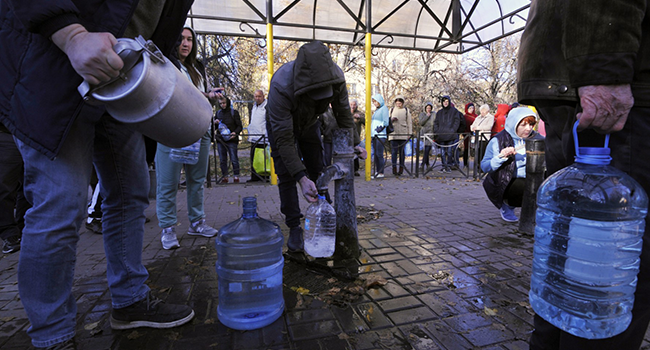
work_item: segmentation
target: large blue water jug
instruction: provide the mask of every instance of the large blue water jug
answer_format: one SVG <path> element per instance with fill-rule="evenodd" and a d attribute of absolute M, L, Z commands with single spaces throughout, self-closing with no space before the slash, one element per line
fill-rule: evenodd
<path fill-rule="evenodd" d="M 248 330 L 260 328 L 270 324 L 280 317 L 284 309 L 282 275 L 284 260 L 282 253 L 283 237 L 280 227 L 275 223 L 258 217 L 256 197 L 244 197 L 243 202 L 243 213 L 242 217 L 222 227 L 219 231 L 216 240 L 216 246 L 218 257 L 216 267 L 218 278 L 219 301 L 218 306 L 218 319 L 225 325 L 236 330 Z"/>
<path fill-rule="evenodd" d="M 630 324 L 645 225 L 644 219 L 647 213 L 648 198 L 642 187 L 625 173 L 609 165 L 610 160 L 607 135 L 604 148 L 579 147 L 575 123 L 574 134 L 577 155 L 574 164 L 555 173 L 542 184 L 538 191 L 533 265 L 529 297 L 531 306 L 538 315 L 555 326 L 575 336 L 590 339 L 608 338 L 623 332 Z"/>

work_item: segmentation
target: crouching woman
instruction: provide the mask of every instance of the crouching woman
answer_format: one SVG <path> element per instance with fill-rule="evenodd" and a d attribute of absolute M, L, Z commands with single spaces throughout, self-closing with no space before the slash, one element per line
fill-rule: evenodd
<path fill-rule="evenodd" d="M 521 207 L 524 189 L 526 172 L 526 160 L 525 139 L 542 138 L 542 136 L 536 133 L 533 129 L 537 121 L 536 114 L 530 109 L 526 107 L 519 107 L 509 111 L 505 124 L 505 129 L 494 136 L 488 143 L 484 157 L 481 162 L 481 167 L 483 171 L 488 173 L 483 183 L 484 188 L 489 199 L 500 211 L 502 219 L 507 222 L 517 222 L 518 218 L 514 212 L 514 207 Z"/>

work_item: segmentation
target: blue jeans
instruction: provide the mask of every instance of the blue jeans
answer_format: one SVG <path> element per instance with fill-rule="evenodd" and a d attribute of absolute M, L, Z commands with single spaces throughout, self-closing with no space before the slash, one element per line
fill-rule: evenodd
<path fill-rule="evenodd" d="M 442 164 L 443 168 L 447 168 L 451 167 L 454 163 L 454 155 L 455 147 L 451 147 L 448 145 L 452 145 L 456 142 L 453 140 L 450 141 L 439 141 L 438 144 L 443 147 L 441 147 L 441 154 Z"/>
<path fill-rule="evenodd" d="M 240 172 L 240 167 L 238 157 L 238 142 L 217 142 L 219 158 L 220 158 L 220 168 L 224 177 L 228 176 L 228 157 L 230 157 L 233 167 L 233 172 L 234 176 L 239 176 Z"/>
<path fill-rule="evenodd" d="M 386 138 L 378 138 L 376 137 L 372 139 L 373 154 L 373 158 L 375 163 L 375 167 L 376 173 L 380 174 L 384 173 L 385 162 L 384 155 L 384 142 L 386 142 Z"/>
<path fill-rule="evenodd" d="M 195 222 L 205 217 L 204 206 L 204 184 L 207 172 L 209 157 L 210 137 L 209 133 L 202 137 L 198 163 L 196 164 L 185 164 L 174 162 L 169 158 L 170 148 L 158 143 L 155 157 L 157 184 L 157 194 L 156 209 L 160 227 L 165 228 L 176 225 L 177 221 L 176 197 L 180 180 L 181 168 L 185 168 L 187 188 L 187 201 L 188 215 L 190 222 Z"/>
<path fill-rule="evenodd" d="M 27 331 L 34 346 L 45 347 L 68 340 L 74 336 L 76 321 L 76 300 L 71 294 L 80 228 L 85 218 L 88 189 L 93 163 L 97 170 L 101 185 L 104 247 L 107 261 L 107 280 L 114 308 L 125 307 L 145 298 L 150 288 L 144 284 L 149 275 L 142 263 L 142 254 L 145 217 L 144 211 L 148 205 L 149 177 L 146 161 L 143 136 L 105 115 L 98 120 L 91 120 L 82 113 L 73 124 L 56 158 L 52 160 L 22 142 L 17 142 L 25 163 L 25 197 L 34 205 L 26 214 L 19 262 L 18 283 L 20 296 L 31 325 Z"/>

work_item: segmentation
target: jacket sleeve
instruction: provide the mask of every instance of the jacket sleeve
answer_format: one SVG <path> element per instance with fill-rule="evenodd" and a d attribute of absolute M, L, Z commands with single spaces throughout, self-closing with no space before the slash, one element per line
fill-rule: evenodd
<path fill-rule="evenodd" d="M 242 132 L 243 128 L 241 117 L 238 111 L 233 109 L 233 117 L 235 125 L 236 126 L 234 130 L 232 130 L 235 134 L 239 135 Z"/>
<path fill-rule="evenodd" d="M 572 86 L 577 87 L 591 85 L 624 84 L 632 82 L 634 75 L 634 66 L 637 53 L 641 44 L 642 32 L 647 1 L 641 0 L 569 0 L 561 2 L 566 7 L 562 21 L 563 31 L 563 47 Z"/>
<path fill-rule="evenodd" d="M 424 126 L 426 123 L 431 117 L 433 113 L 432 113 L 428 115 L 425 113 L 420 113 L 419 124 L 420 126 Z"/>
<path fill-rule="evenodd" d="M 267 123 L 274 143 L 276 148 L 271 151 L 273 156 L 279 155 L 279 156 L 292 177 L 297 181 L 305 174 L 306 168 L 302 162 L 297 152 L 295 145 L 295 138 L 293 126 L 293 117 L 291 111 L 292 102 L 286 91 L 282 91 L 281 87 L 275 86 L 272 80 L 266 108 L 267 112 Z M 279 69 L 274 76 L 274 80 L 278 75 Z"/>
<path fill-rule="evenodd" d="M 9 0 L 17 17 L 29 32 L 38 33 L 48 38 L 55 32 L 68 25 L 80 22 L 78 15 L 79 11 L 72 1 L 68 0 L 35 0 L 29 1 L 13 0 Z"/>
<path fill-rule="evenodd" d="M 407 124 L 408 134 L 411 135 L 413 134 L 413 127 L 412 116 L 410 110 L 407 109 Z"/>
<path fill-rule="evenodd" d="M 481 169 L 485 172 L 490 172 L 499 169 L 502 164 L 508 159 L 506 158 L 498 158 L 500 151 L 498 143 L 498 139 L 495 137 L 489 141 L 485 152 L 486 152 L 481 162 Z"/>
<path fill-rule="evenodd" d="M 332 102 L 332 109 L 339 128 L 350 128 L 354 130 L 356 128 L 350 108 L 347 88 L 345 83 L 341 83 L 332 87 L 335 91 L 334 95 L 334 99 Z M 353 144 L 356 145 L 360 143 L 359 133 L 353 132 Z"/>

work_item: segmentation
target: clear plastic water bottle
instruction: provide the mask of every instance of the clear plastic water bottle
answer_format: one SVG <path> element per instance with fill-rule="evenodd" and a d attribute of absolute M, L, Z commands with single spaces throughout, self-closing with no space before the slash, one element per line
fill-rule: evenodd
<path fill-rule="evenodd" d="M 170 159 L 175 162 L 179 163 L 190 164 L 198 164 L 201 143 L 201 139 L 192 144 L 188 146 L 181 148 L 170 148 Z"/>
<path fill-rule="evenodd" d="M 218 130 L 224 140 L 226 141 L 230 140 L 231 136 L 231 132 L 230 130 L 225 123 L 221 122 L 219 122 L 218 126 Z"/>
<path fill-rule="evenodd" d="M 244 197 L 243 202 L 243 213 L 242 217 L 224 226 L 219 230 L 216 242 L 218 257 L 216 267 L 218 278 L 219 302 L 217 311 L 219 320 L 228 327 L 239 330 L 248 330 L 260 328 L 270 324 L 280 317 L 284 309 L 282 276 L 284 261 L 282 253 L 283 237 L 280 227 L 274 223 L 257 216 L 256 197 Z"/>
<path fill-rule="evenodd" d="M 305 217 L 304 250 L 311 256 L 317 258 L 329 257 L 333 255 L 335 250 L 336 234 L 336 213 L 333 207 L 327 201 L 325 195 L 318 194 L 318 202 L 311 204 L 307 209 Z"/>
<path fill-rule="evenodd" d="M 612 337 L 624 331 L 630 323 L 639 266 L 648 202 L 648 198 L 642 187 L 625 173 L 609 165 L 610 160 L 607 134 L 605 148 L 578 147 L 577 134 L 574 126 L 574 134 L 576 145 L 576 162 L 550 176 L 538 190 L 533 266 L 529 296 L 531 306 L 538 315 L 555 326 L 575 336 L 590 339 L 599 339 Z"/>

